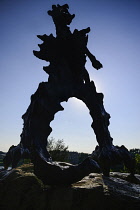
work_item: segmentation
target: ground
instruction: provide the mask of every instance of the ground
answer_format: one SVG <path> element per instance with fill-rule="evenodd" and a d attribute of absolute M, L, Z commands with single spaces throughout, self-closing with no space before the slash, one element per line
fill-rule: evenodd
<path fill-rule="evenodd" d="M 140 209 L 140 175 L 136 175 L 136 179 L 130 179 L 129 174 L 124 173 L 112 172 L 110 177 L 106 177 L 100 174 L 93 173 L 86 177 L 80 181 L 70 186 L 48 186 L 43 185 L 42 181 L 35 176 L 33 172 L 33 164 L 25 164 L 16 169 L 13 169 L 11 173 L 5 179 L 1 180 L 0 185 L 0 209 L 3 210 L 16 210 L 14 209 L 26 210 L 30 209 L 35 210 L 60 210 L 97 210 L 119 210 L 123 209 L 130 210 Z"/>

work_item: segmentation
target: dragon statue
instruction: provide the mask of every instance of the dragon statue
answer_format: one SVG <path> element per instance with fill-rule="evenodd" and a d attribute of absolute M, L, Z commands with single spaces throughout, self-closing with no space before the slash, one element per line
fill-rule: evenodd
<path fill-rule="evenodd" d="M 43 41 L 42 44 L 38 45 L 40 49 L 39 51 L 32 51 L 37 58 L 50 62 L 48 66 L 43 67 L 43 70 L 49 75 L 48 82 L 44 82 L 40 83 L 38 89 L 31 97 L 31 102 L 26 112 L 22 117 L 24 124 L 20 142 L 17 146 L 12 146 L 4 159 L 5 170 L 12 163 L 12 169 L 16 167 L 20 159 L 29 156 L 34 166 L 34 174 L 46 184 L 71 184 L 82 179 L 85 176 L 92 172 L 98 172 L 102 171 L 105 176 L 109 176 L 110 169 L 111 165 L 123 162 L 130 172 L 133 177 L 134 173 L 134 161 L 127 149 L 123 146 L 119 147 L 113 145 L 113 140 L 108 129 L 110 116 L 105 110 L 103 103 L 103 99 L 104 97 L 102 93 L 97 93 L 94 82 L 90 80 L 88 72 L 85 67 L 87 57 L 91 62 L 93 67 L 97 70 L 103 67 L 102 65 L 90 51 L 87 47 L 89 28 L 81 30 L 75 29 L 73 33 L 70 30 L 69 26 L 75 16 L 69 13 L 69 6 L 66 4 L 62 6 L 58 5 L 53 5 L 51 10 L 48 11 L 48 15 L 52 17 L 56 30 L 56 36 L 52 35 L 38 35 L 37 37 Z M 98 144 L 92 154 L 92 156 L 86 159 L 78 165 L 63 167 L 52 162 L 49 152 L 47 150 L 47 139 L 51 132 L 50 122 L 53 120 L 56 113 L 65 109 L 61 106 L 61 102 L 68 101 L 72 96 L 83 101 L 86 105 L 93 121 L 91 127 L 93 128 Z"/>

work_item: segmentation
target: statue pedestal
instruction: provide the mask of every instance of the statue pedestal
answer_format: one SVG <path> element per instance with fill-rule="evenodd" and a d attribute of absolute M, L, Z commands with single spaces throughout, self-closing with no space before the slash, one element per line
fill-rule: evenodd
<path fill-rule="evenodd" d="M 91 174 L 80 181 L 76 183 L 71 186 L 55 186 L 43 185 L 41 181 L 33 173 L 33 166 L 29 165 L 30 166 L 24 165 L 19 169 L 14 170 L 5 180 L 1 182 L 0 189 L 0 205 L 1 209 L 11 210 L 18 209 L 24 209 L 45 210 L 43 209 L 52 210 L 59 210 L 57 209 L 66 210 L 103 210 L 107 209 L 120 210 L 136 210 L 140 209 L 140 199 L 139 195 L 140 189 L 140 175 L 136 175 L 137 179 L 139 183 L 135 184 L 126 180 L 129 174 L 124 174 L 116 172 L 110 174 L 109 178 L 95 173 Z"/>

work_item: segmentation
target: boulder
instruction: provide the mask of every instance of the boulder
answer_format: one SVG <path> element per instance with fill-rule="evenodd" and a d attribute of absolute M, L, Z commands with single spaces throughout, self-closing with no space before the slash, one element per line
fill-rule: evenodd
<path fill-rule="evenodd" d="M 133 210 L 140 209 L 140 175 L 136 175 L 136 179 L 130 179 L 129 174 L 114 172 L 111 173 L 110 177 L 106 177 L 101 174 L 93 173 L 86 177 L 80 181 L 69 186 L 55 186 L 43 185 L 42 181 L 35 176 L 33 172 L 33 164 L 27 164 L 15 169 L 11 170 L 9 174 L 1 179 L 0 186 L 0 209 L 5 210 L 13 210 L 17 209 L 24 210 L 82 210 L 122 210 Z"/>

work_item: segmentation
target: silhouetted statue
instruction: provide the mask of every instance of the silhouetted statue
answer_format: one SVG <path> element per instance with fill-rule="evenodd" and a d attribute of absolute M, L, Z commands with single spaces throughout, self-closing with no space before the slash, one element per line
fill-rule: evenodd
<path fill-rule="evenodd" d="M 124 162 L 133 176 L 134 172 L 134 164 L 130 154 L 124 146 L 119 147 L 115 147 L 112 142 L 113 140 L 108 129 L 110 116 L 105 110 L 103 104 L 103 93 L 96 93 L 96 88 L 94 82 L 90 80 L 89 75 L 85 67 L 86 59 L 88 57 L 92 63 L 92 65 L 96 70 L 102 68 L 102 64 L 91 53 L 87 48 L 88 34 L 91 31 L 89 27 L 80 31 L 75 29 L 73 33 L 70 30 L 69 26 L 75 16 L 70 14 L 68 10 L 69 8 L 67 4 L 62 6 L 58 5 L 57 6 L 53 5 L 51 10 L 47 12 L 52 18 L 56 28 L 56 38 L 51 33 L 49 36 L 45 34 L 36 36 L 44 42 L 39 45 L 41 51 L 33 51 L 35 56 L 50 63 L 50 64 L 42 69 L 49 75 L 48 82 L 44 82 L 40 83 L 38 89 L 31 97 L 31 103 L 25 114 L 22 117 L 24 121 L 24 126 L 22 131 L 20 144 L 17 146 L 22 148 L 22 151 L 26 150 L 30 156 L 31 159 L 34 164 L 34 173 L 46 184 L 70 184 L 81 179 L 86 175 L 92 172 L 99 172 L 100 170 L 99 166 L 94 160 L 95 160 L 99 163 L 104 175 L 109 176 L 110 166 L 119 162 Z M 51 132 L 50 122 L 54 119 L 54 115 L 59 111 L 64 110 L 60 102 L 67 101 L 71 97 L 75 97 L 83 101 L 88 108 L 91 116 L 93 120 L 92 127 L 95 133 L 98 145 L 93 153 L 93 161 L 91 158 L 87 158 L 84 162 L 78 165 L 66 168 L 62 168 L 50 162 L 51 158 L 49 153 L 46 148 L 47 146 L 47 139 Z"/>

